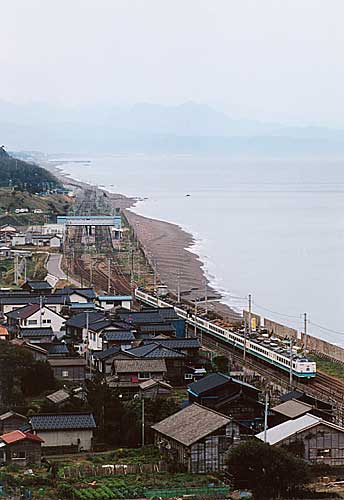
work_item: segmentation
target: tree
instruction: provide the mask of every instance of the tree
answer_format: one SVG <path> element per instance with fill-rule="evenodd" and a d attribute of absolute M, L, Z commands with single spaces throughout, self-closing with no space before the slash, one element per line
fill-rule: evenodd
<path fill-rule="evenodd" d="M 308 483 L 310 476 L 309 468 L 303 460 L 295 457 L 282 448 L 274 447 L 260 441 L 252 440 L 233 448 L 230 453 L 227 461 L 228 471 L 232 481 L 233 486 L 237 488 L 246 488 L 252 491 L 255 500 L 262 500 L 275 499 L 289 494 Z"/>
<path fill-rule="evenodd" d="M 224 356 L 218 356 L 214 358 L 213 361 L 216 367 L 217 371 L 224 373 L 227 373 L 229 369 L 229 365 L 228 358 Z"/>

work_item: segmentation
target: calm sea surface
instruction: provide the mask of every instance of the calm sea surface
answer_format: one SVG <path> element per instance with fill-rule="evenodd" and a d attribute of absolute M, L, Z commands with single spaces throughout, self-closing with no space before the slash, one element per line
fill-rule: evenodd
<path fill-rule="evenodd" d="M 344 268 L 344 161 L 316 160 L 247 160 L 186 156 L 133 156 L 85 157 L 90 163 L 69 162 L 63 165 L 64 171 L 75 178 L 105 187 L 112 191 L 146 199 L 138 202 L 134 210 L 139 214 L 176 223 L 193 234 L 197 241 L 194 249 L 201 257 L 213 285 L 222 292 L 226 303 L 239 308 L 245 305 L 248 293 L 253 294 L 253 311 L 298 328 L 302 325 L 301 314 L 308 312 L 310 333 L 344 346 L 344 297 L 343 290 Z"/>

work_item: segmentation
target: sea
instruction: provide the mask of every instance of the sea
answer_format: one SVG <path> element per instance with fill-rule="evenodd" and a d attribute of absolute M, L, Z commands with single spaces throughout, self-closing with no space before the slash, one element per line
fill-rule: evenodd
<path fill-rule="evenodd" d="M 91 157 L 87 156 L 69 159 L 60 167 L 72 177 L 138 199 L 133 210 L 139 214 L 177 224 L 194 236 L 196 242 L 191 249 L 200 256 L 206 273 L 213 287 L 222 293 L 223 302 L 238 310 L 247 309 L 248 295 L 252 295 L 253 311 L 263 316 L 302 330 L 304 312 L 308 313 L 308 333 L 344 347 L 344 327 L 342 315 L 344 311 L 344 159 L 236 159 L 228 157 L 217 157 L 186 155 L 120 155 Z"/>

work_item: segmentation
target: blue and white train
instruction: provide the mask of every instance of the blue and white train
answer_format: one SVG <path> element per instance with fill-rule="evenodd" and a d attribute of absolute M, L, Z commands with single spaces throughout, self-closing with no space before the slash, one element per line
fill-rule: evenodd
<path fill-rule="evenodd" d="M 316 374 L 316 363 L 310 359 L 293 351 L 291 355 L 290 349 L 286 342 L 282 342 L 272 337 L 265 336 L 257 336 L 246 339 L 246 353 L 256 357 L 282 370 L 290 373 L 291 369 L 294 377 L 305 379 L 315 378 Z M 140 289 L 135 289 L 135 295 L 136 299 L 148 305 L 155 307 L 173 307 L 177 315 L 185 319 L 188 324 L 197 328 L 223 341 L 223 340 L 231 344 L 236 348 L 244 350 L 245 340 L 244 333 L 231 330 L 221 327 L 196 315 L 185 310 L 181 307 L 170 303 Z"/>

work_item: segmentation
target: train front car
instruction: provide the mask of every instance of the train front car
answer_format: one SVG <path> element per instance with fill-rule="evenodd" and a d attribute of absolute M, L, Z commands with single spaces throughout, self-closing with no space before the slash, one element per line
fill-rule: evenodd
<path fill-rule="evenodd" d="M 296 360 L 295 364 L 295 368 L 294 368 L 296 376 L 301 378 L 306 379 L 314 378 L 316 375 L 316 362 L 308 358 L 304 357 L 301 357 Z"/>

